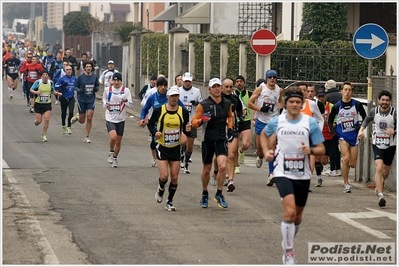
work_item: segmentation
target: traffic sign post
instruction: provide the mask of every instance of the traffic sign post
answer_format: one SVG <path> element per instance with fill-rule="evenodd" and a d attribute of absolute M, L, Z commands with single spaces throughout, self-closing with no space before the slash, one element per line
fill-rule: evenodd
<path fill-rule="evenodd" d="M 259 56 L 261 56 L 262 60 L 262 76 L 265 75 L 265 56 L 267 56 L 271 54 L 276 49 L 277 45 L 277 39 L 275 35 L 272 31 L 265 29 L 261 29 L 255 32 L 254 32 L 251 38 L 251 46 L 254 52 Z"/>
<path fill-rule="evenodd" d="M 354 35 L 353 40 L 353 44 L 354 48 L 358 55 L 366 59 L 375 59 L 379 57 L 384 54 L 388 46 L 389 41 L 388 36 L 385 30 L 380 26 L 376 24 L 370 23 L 361 26 L 357 30 Z"/>
<path fill-rule="evenodd" d="M 262 56 L 266 56 L 272 53 L 276 49 L 277 45 L 277 40 L 275 34 L 271 31 L 266 29 L 262 29 L 257 31 L 252 35 L 251 40 L 251 46 L 254 52 Z"/>
<path fill-rule="evenodd" d="M 376 59 L 384 54 L 387 48 L 389 43 L 389 39 L 387 34 L 385 30 L 379 25 L 372 23 L 368 23 L 358 28 L 355 33 L 353 39 L 353 45 L 355 50 L 358 55 L 368 60 L 368 74 L 367 107 L 369 111 L 371 109 L 372 93 L 372 59 Z M 370 153 L 368 153 L 370 150 L 370 142 L 367 141 L 365 144 L 366 156 L 366 162 L 370 162 Z M 369 165 L 366 169 L 365 177 L 368 181 L 370 174 L 370 169 Z M 371 136 L 371 127 L 367 127 L 367 136 Z"/>

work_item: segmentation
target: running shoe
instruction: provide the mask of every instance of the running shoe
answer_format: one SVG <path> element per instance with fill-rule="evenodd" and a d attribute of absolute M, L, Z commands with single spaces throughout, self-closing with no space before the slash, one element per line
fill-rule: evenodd
<path fill-rule="evenodd" d="M 224 197 L 221 193 L 220 195 L 215 195 L 214 199 L 214 203 L 215 202 L 218 204 L 219 208 L 227 208 L 228 206 L 228 205 L 225 201 Z"/>
<path fill-rule="evenodd" d="M 238 167 L 235 167 L 235 169 L 234 173 L 236 174 L 240 174 L 241 173 L 240 170 L 240 166 L 236 166 Z"/>
<path fill-rule="evenodd" d="M 30 113 L 35 113 L 34 108 L 32 107 L 30 107 L 29 110 Z"/>
<path fill-rule="evenodd" d="M 214 187 L 215 186 L 217 185 L 217 175 L 214 173 L 213 172 L 211 183 Z"/>
<path fill-rule="evenodd" d="M 46 135 L 42 135 L 41 138 L 41 142 L 48 142 Z"/>
<path fill-rule="evenodd" d="M 84 140 L 85 143 L 91 143 L 91 139 L 90 141 L 89 136 L 86 136 Z"/>
<path fill-rule="evenodd" d="M 34 122 L 35 127 L 36 126 L 40 125 L 38 124 L 40 123 L 37 123 L 36 119 Z"/>
<path fill-rule="evenodd" d="M 9 99 L 12 100 L 13 98 L 13 96 L 10 96 Z"/>
<path fill-rule="evenodd" d="M 227 175 L 224 181 L 223 186 L 227 186 L 229 181 L 229 179 Z"/>
<path fill-rule="evenodd" d="M 67 127 L 66 130 L 66 134 L 71 134 L 72 132 L 71 131 L 71 127 Z"/>
<path fill-rule="evenodd" d="M 73 124 L 78 121 L 79 113 L 75 114 L 71 119 L 70 122 Z"/>
<path fill-rule="evenodd" d="M 155 195 L 155 198 L 158 203 L 161 203 L 163 201 L 163 197 L 165 190 L 165 188 L 162 189 L 158 183 L 158 189 Z"/>
<path fill-rule="evenodd" d="M 267 186 L 273 186 L 274 182 L 274 177 L 272 173 L 270 173 L 267 180 Z"/>
<path fill-rule="evenodd" d="M 334 171 L 328 170 L 324 171 L 321 173 L 323 176 L 331 176 L 331 173 Z"/>
<path fill-rule="evenodd" d="M 379 201 L 378 205 L 381 207 L 385 207 L 386 205 L 386 201 L 384 197 L 382 195 L 380 198 L 379 196 Z"/>
<path fill-rule="evenodd" d="M 107 160 L 109 164 L 112 164 L 113 163 L 114 153 L 115 152 L 109 152 L 109 155 Z"/>
<path fill-rule="evenodd" d="M 55 105 L 59 105 L 60 101 L 59 103 L 59 100 L 56 100 L 55 103 Z"/>
<path fill-rule="evenodd" d="M 117 158 L 113 158 L 112 168 L 113 167 L 114 168 L 118 167 L 118 165 Z"/>
<path fill-rule="evenodd" d="M 153 158 L 150 164 L 151 167 L 156 167 L 157 165 L 157 163 L 156 158 Z"/>
<path fill-rule="evenodd" d="M 190 172 L 188 164 L 186 164 L 184 168 L 184 172 L 185 174 L 189 174 L 192 172 Z"/>
<path fill-rule="evenodd" d="M 260 158 L 259 155 L 256 159 L 256 166 L 257 168 L 261 168 L 263 164 L 263 158 Z"/>
<path fill-rule="evenodd" d="M 233 192 L 235 190 L 234 181 L 233 180 L 229 180 L 227 187 L 227 192 Z"/>
<path fill-rule="evenodd" d="M 192 158 L 190 156 L 189 161 L 189 163 L 192 163 Z"/>
<path fill-rule="evenodd" d="M 295 257 L 294 252 L 289 252 L 285 254 L 284 253 L 282 260 L 283 260 L 283 264 L 286 265 L 294 265 L 298 264 L 298 263 Z"/>
<path fill-rule="evenodd" d="M 209 196 L 207 195 L 202 195 L 200 202 L 201 207 L 204 208 L 208 208 L 209 206 L 209 200 L 208 202 Z"/>
<path fill-rule="evenodd" d="M 317 183 L 316 181 L 315 187 L 321 187 L 322 185 L 322 179 L 321 178 L 317 178 Z"/>
<path fill-rule="evenodd" d="M 244 160 L 245 158 L 244 153 L 243 153 L 241 148 L 239 148 L 238 151 L 238 160 L 239 164 L 244 164 Z"/>
<path fill-rule="evenodd" d="M 336 170 L 335 176 L 342 176 L 341 170 Z"/>
<path fill-rule="evenodd" d="M 66 132 L 66 126 L 62 126 L 62 134 L 65 134 Z M 36 124 L 36 123 L 35 122 L 35 124 Z"/>
<path fill-rule="evenodd" d="M 349 184 L 345 184 L 344 191 L 342 192 L 347 193 L 351 193 L 351 185 Z"/>
<path fill-rule="evenodd" d="M 166 203 L 166 204 L 165 208 L 169 211 L 176 211 L 176 209 L 171 201 L 168 200 Z"/>

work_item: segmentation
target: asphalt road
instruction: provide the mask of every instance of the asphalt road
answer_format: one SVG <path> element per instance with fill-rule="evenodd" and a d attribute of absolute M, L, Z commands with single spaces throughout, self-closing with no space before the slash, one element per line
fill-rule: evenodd
<path fill-rule="evenodd" d="M 236 191 L 230 193 L 224 192 L 229 208 L 220 210 L 212 200 L 209 209 L 200 209 L 201 186 L 200 177 L 201 169 L 200 150 L 196 147 L 190 167 L 191 174 L 180 173 L 178 190 L 173 201 L 178 211 L 169 212 L 154 200 L 158 178 L 158 170 L 149 166 L 150 154 L 146 128 L 139 128 L 137 124 L 140 107 L 137 100 L 127 119 L 118 168 L 111 168 L 107 162 L 108 142 L 103 109 L 99 101 L 96 106 L 90 144 L 83 143 L 85 125 L 73 124 L 71 135 L 61 135 L 60 107 L 54 104 L 46 143 L 40 143 L 41 125 L 34 127 L 34 115 L 29 113 L 19 87 L 14 93 L 14 99 L 10 101 L 3 81 L 3 125 L 3 196 L 3 265 L 25 264 L 72 265 L 101 264 L 148 265 L 182 264 L 187 265 L 235 264 L 239 265 L 252 264 L 262 265 L 282 263 L 281 232 L 282 206 L 276 187 L 266 187 L 267 164 L 258 170 L 252 151 L 248 151 L 241 173 L 235 176 Z M 353 242 L 357 243 L 374 242 L 397 242 L 397 204 L 396 193 L 386 192 L 387 208 L 379 209 L 374 191 L 363 184 L 353 183 L 352 194 L 344 194 L 342 177 L 324 177 L 323 187 L 315 189 L 313 176 L 312 188 L 303 217 L 303 222 L 294 243 L 298 263 L 308 264 L 308 243 L 313 242 Z M 216 188 L 209 185 L 210 197 L 215 194 Z"/>

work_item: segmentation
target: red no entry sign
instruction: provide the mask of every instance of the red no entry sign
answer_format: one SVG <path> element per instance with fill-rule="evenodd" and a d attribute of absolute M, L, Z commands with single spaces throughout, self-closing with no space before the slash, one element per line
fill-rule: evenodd
<path fill-rule="evenodd" d="M 275 34 L 271 31 L 266 29 L 262 29 L 257 31 L 252 35 L 251 40 L 251 46 L 254 51 L 255 52 L 260 55 L 265 56 L 270 54 L 276 49 L 277 45 L 277 40 Z"/>

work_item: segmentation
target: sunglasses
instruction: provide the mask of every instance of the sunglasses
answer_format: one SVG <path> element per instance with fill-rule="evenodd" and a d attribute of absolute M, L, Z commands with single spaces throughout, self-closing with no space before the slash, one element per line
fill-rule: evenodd
<path fill-rule="evenodd" d="M 32 59 L 32 57 L 27 57 L 28 59 Z"/>
<path fill-rule="evenodd" d="M 277 77 L 276 77 L 272 76 L 274 77 L 270 77 L 267 79 L 277 79 Z"/>

